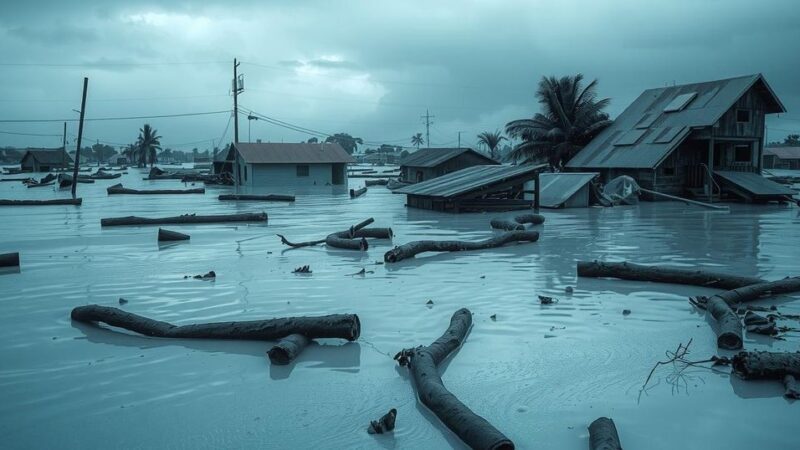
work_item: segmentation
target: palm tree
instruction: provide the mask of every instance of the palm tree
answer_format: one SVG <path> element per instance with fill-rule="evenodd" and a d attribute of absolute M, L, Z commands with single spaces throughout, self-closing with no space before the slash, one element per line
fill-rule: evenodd
<path fill-rule="evenodd" d="M 485 145 L 490 151 L 491 158 L 495 160 L 495 151 L 501 142 L 506 139 L 498 129 L 494 132 L 483 132 L 477 135 L 478 142 Z"/>
<path fill-rule="evenodd" d="M 149 161 L 152 168 L 157 161 L 157 151 L 161 150 L 160 141 L 161 136 L 157 136 L 157 130 L 153 129 L 149 124 L 144 124 L 144 126 L 139 130 L 140 132 L 137 143 L 138 148 L 139 164 L 140 168 L 146 166 L 146 160 L 149 156 Z"/>
<path fill-rule="evenodd" d="M 419 149 L 420 145 L 423 145 L 425 142 L 422 133 L 416 133 L 411 139 L 411 143 Z"/>
<path fill-rule="evenodd" d="M 583 74 L 573 76 L 555 77 L 542 77 L 535 95 L 542 106 L 542 113 L 536 113 L 533 118 L 511 121 L 506 126 L 506 131 L 509 136 L 523 140 L 513 150 L 510 156 L 513 160 L 547 159 L 552 169 L 556 169 L 568 161 L 593 138 L 612 123 L 607 113 L 602 110 L 609 105 L 610 99 L 597 100 L 595 89 L 597 85 L 596 79 L 582 88 Z"/>
<path fill-rule="evenodd" d="M 129 144 L 121 152 L 123 156 L 125 156 L 129 164 L 132 164 L 135 158 L 137 152 L 135 144 Z"/>

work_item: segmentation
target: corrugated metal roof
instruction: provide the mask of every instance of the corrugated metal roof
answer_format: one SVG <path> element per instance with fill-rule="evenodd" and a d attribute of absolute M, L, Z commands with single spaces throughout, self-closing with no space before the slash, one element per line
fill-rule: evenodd
<path fill-rule="evenodd" d="M 768 147 L 764 149 L 764 155 L 774 155 L 781 159 L 800 159 L 800 147 Z"/>
<path fill-rule="evenodd" d="M 597 173 L 583 173 L 564 172 L 560 173 L 540 173 L 540 203 L 541 207 L 557 208 L 564 204 L 569 198 L 577 192 L 599 174 Z"/>
<path fill-rule="evenodd" d="M 287 163 L 302 164 L 325 163 L 354 163 L 354 159 L 337 143 L 239 143 L 235 146 L 244 162 L 254 164 L 280 164 Z"/>
<path fill-rule="evenodd" d="M 434 167 L 460 155 L 465 153 L 470 152 L 484 159 L 487 164 L 500 164 L 490 158 L 470 148 L 423 148 L 409 155 L 400 162 L 400 166 L 419 167 Z"/>
<path fill-rule="evenodd" d="M 774 182 L 752 172 L 718 171 L 714 171 L 714 174 L 748 192 L 757 196 L 780 196 L 784 195 L 791 196 L 795 194 L 793 190 L 783 185 Z"/>
<path fill-rule="evenodd" d="M 23 160 L 30 153 L 35 159 L 41 163 L 54 164 L 70 163 L 74 160 L 61 148 L 51 149 L 37 149 L 29 148 L 23 156 Z"/>
<path fill-rule="evenodd" d="M 499 183 L 514 178 L 533 174 L 547 167 L 546 165 L 520 165 L 516 166 L 500 165 L 483 165 L 473 166 L 426 181 L 410 185 L 393 191 L 395 193 L 448 198 L 459 196 L 488 187 L 493 184 Z"/>
<path fill-rule="evenodd" d="M 761 74 L 735 78 L 646 90 L 607 128 L 588 144 L 566 165 L 570 168 L 654 168 L 679 145 L 690 133 L 692 129 L 712 126 L 733 106 L 738 99 L 757 83 L 767 97 L 768 113 L 785 112 L 785 109 Z M 663 112 L 665 107 L 677 98 L 692 93 L 696 94 L 683 109 L 673 112 Z M 619 145 L 617 139 L 638 128 L 646 132 L 633 145 Z"/>

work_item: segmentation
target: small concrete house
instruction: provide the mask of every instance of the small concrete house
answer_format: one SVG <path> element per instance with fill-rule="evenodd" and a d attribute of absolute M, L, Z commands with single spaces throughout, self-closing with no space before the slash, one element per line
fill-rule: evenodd
<path fill-rule="evenodd" d="M 498 165 L 498 162 L 470 148 L 423 148 L 409 155 L 400 162 L 400 180 L 407 183 L 417 183 L 439 177 L 446 174 L 477 165 Z"/>
<path fill-rule="evenodd" d="M 763 157 L 763 165 L 765 169 L 783 169 L 800 170 L 800 147 L 769 147 L 765 149 Z"/>
<path fill-rule="evenodd" d="M 347 185 L 347 165 L 355 161 L 338 143 L 239 143 L 232 146 L 226 159 L 232 163 L 234 181 L 239 185 L 253 187 L 268 186 L 302 186 Z"/>
<path fill-rule="evenodd" d="M 73 165 L 73 160 L 64 149 L 60 148 L 54 149 L 27 149 L 21 160 L 21 170 L 25 172 L 48 172 L 52 170 L 67 169 Z"/>

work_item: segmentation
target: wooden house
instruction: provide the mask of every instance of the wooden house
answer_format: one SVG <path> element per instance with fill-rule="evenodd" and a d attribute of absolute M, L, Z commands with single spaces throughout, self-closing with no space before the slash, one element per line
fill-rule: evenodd
<path fill-rule="evenodd" d="M 644 92 L 609 126 L 567 163 L 567 170 L 600 172 L 606 181 L 620 175 L 630 175 L 644 188 L 677 196 L 691 195 L 711 200 L 720 196 L 733 195 L 751 201 L 784 199 L 787 189 L 760 177 L 766 114 L 785 113 L 785 108 L 761 74 L 735 78 L 652 89 Z"/>
<path fill-rule="evenodd" d="M 20 163 L 22 171 L 29 172 L 48 172 L 52 170 L 62 170 L 72 167 L 73 163 L 72 157 L 62 148 L 54 149 L 27 149 L 24 154 Z"/>
<path fill-rule="evenodd" d="M 498 162 L 470 148 L 424 148 L 410 154 L 400 162 L 400 180 L 407 183 L 416 183 L 429 180 L 446 174 L 477 165 L 496 165 Z"/>
<path fill-rule="evenodd" d="M 239 143 L 231 146 L 226 161 L 230 162 L 234 180 L 238 185 L 254 187 L 265 186 L 276 186 L 347 185 L 347 165 L 355 160 L 337 143 Z"/>
<path fill-rule="evenodd" d="M 764 152 L 763 157 L 763 167 L 766 169 L 781 169 L 800 170 L 800 147 L 767 147 Z"/>

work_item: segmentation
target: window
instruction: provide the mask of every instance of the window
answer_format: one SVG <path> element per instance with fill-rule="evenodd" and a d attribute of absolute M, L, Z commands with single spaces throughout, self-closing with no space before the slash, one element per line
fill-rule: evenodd
<path fill-rule="evenodd" d="M 749 123 L 750 121 L 750 110 L 744 109 L 737 109 L 736 112 L 736 119 L 737 123 Z"/>
<path fill-rule="evenodd" d="M 296 168 L 297 177 L 308 177 L 309 175 L 309 165 L 297 165 Z"/>
<path fill-rule="evenodd" d="M 749 145 L 735 145 L 734 160 L 736 162 L 751 162 L 751 150 Z"/>

